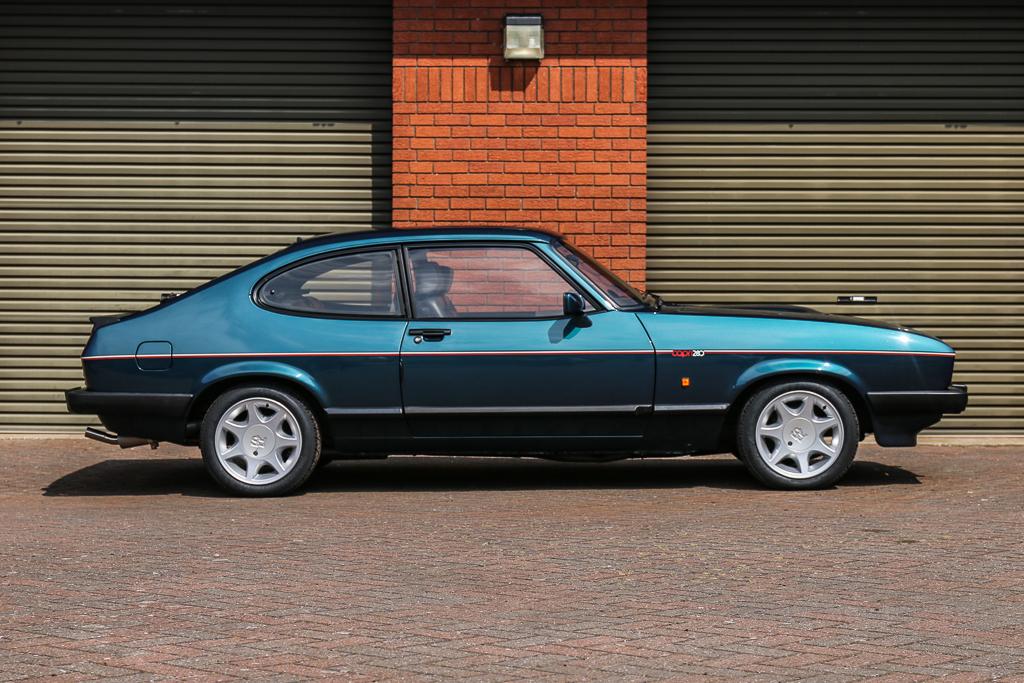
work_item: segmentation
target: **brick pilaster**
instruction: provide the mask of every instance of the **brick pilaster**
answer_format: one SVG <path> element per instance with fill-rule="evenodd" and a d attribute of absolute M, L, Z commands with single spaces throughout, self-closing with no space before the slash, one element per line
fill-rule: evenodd
<path fill-rule="evenodd" d="M 562 233 L 637 285 L 643 283 L 646 233 L 646 3 L 641 0 L 586 2 L 536 0 L 526 5 L 500 0 L 395 0 L 394 5 L 393 108 L 393 220 L 396 227 L 477 225 L 537 227 Z M 539 13 L 544 17 L 546 58 L 539 63 L 506 63 L 501 54 L 503 18 L 507 13 Z"/>

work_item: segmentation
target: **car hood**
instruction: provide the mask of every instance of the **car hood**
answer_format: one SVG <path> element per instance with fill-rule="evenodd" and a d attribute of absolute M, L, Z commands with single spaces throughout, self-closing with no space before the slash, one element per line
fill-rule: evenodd
<path fill-rule="evenodd" d="M 793 305 L 762 305 L 758 304 L 740 305 L 702 305 L 665 302 L 658 310 L 660 313 L 686 315 L 721 316 L 799 320 L 864 326 L 918 334 L 922 333 L 904 326 L 847 315 L 839 315 L 823 313 L 811 308 Z"/>

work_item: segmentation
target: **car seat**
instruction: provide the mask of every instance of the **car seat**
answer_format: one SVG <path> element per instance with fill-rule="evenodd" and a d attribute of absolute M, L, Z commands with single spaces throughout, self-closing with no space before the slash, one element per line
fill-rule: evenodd
<path fill-rule="evenodd" d="M 453 269 L 429 260 L 424 260 L 414 265 L 414 287 L 415 313 L 416 317 L 425 318 L 444 318 L 453 317 L 457 311 L 448 296 L 453 280 Z"/>

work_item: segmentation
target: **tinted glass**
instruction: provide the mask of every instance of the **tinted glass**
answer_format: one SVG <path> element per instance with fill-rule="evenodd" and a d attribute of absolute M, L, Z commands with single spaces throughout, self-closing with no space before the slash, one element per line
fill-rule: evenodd
<path fill-rule="evenodd" d="M 634 307 L 642 305 L 642 297 L 636 290 L 588 256 L 571 248 L 560 242 L 555 248 L 558 253 L 571 263 L 596 287 L 604 293 L 606 297 L 618 307 Z"/>
<path fill-rule="evenodd" d="M 577 290 L 531 249 L 516 247 L 429 247 L 410 249 L 411 286 L 415 318 L 542 318 L 563 316 L 563 293 Z M 587 310 L 593 310 L 588 301 Z"/>
<path fill-rule="evenodd" d="M 377 251 L 335 257 L 309 262 L 291 269 L 272 278 L 263 285 L 259 293 L 260 301 L 272 307 L 296 312 L 331 315 L 392 316 L 401 314 L 398 292 L 397 262 L 395 253 L 390 251 Z"/>

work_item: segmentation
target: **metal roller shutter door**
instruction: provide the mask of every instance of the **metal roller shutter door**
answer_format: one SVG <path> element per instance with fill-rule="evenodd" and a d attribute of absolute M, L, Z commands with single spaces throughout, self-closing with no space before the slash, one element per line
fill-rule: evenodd
<path fill-rule="evenodd" d="M 648 285 L 653 291 L 696 302 L 785 302 L 901 322 L 943 337 L 959 350 L 957 380 L 971 384 L 973 401 L 965 415 L 945 419 L 938 428 L 952 433 L 1024 433 L 1024 62 L 1024 6 L 1014 3 L 812 2 L 779 4 L 670 2 L 650 6 L 650 76 Z M 839 294 L 877 294 L 881 301 L 876 306 L 841 307 L 834 304 Z"/>
<path fill-rule="evenodd" d="M 120 3 L 7 2 L 0 10 L 0 431 L 60 431 L 90 422 L 65 414 L 62 391 L 81 381 L 78 356 L 87 334 L 89 315 L 144 308 L 159 299 L 160 292 L 186 289 L 308 234 L 390 226 L 390 3 L 206 1 L 188 4 L 163 1 Z"/>

